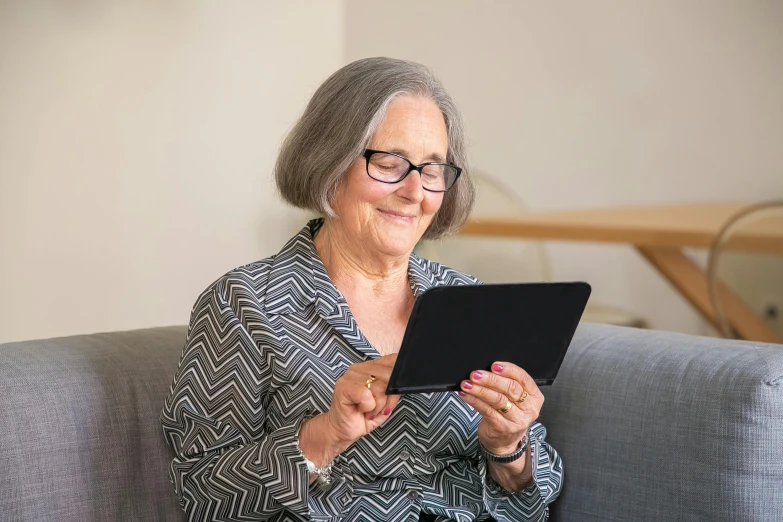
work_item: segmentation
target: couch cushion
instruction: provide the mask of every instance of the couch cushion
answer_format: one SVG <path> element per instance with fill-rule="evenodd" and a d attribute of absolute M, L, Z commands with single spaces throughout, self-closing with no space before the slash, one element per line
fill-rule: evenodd
<path fill-rule="evenodd" d="M 168 476 L 168 465 L 171 459 L 158 417 L 175 372 L 187 331 L 183 326 L 23 342 L 0 345 L 0 518 L 7 520 L 48 520 L 69 521 L 182 520 L 185 516 L 176 501 Z"/>
<path fill-rule="evenodd" d="M 562 454 L 564 466 L 564 490 L 553 509 L 553 519 L 564 522 L 670 520 L 783 521 L 783 346 L 593 325 L 581 325 L 553 386 L 544 390 L 546 400 L 541 417 L 549 431 L 548 440 Z"/>

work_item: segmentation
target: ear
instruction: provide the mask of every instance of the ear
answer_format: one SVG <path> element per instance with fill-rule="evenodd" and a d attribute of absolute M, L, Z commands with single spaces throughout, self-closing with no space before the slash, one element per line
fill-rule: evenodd
<path fill-rule="evenodd" d="M 348 181 L 348 177 L 350 174 L 350 167 L 349 170 L 344 173 L 336 185 L 328 192 L 327 197 L 329 204 L 335 215 L 335 217 L 339 217 L 340 211 L 341 210 L 345 191 L 345 186 Z"/>

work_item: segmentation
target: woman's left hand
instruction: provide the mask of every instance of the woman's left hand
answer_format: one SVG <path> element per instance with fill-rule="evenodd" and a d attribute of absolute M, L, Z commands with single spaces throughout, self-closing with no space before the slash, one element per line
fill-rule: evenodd
<path fill-rule="evenodd" d="M 460 396 L 482 416 L 478 429 L 479 442 L 489 451 L 496 454 L 508 454 L 516 451 L 528 428 L 538 417 L 544 398 L 534 381 L 529 374 L 514 364 L 499 361 L 492 364 L 492 371 L 473 371 L 469 379 L 462 382 Z M 499 410 L 509 408 L 504 414 Z"/>

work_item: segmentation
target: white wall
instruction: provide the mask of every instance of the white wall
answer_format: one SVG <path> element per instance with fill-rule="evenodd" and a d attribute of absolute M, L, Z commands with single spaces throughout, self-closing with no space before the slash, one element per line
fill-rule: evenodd
<path fill-rule="evenodd" d="M 319 83 L 342 64 L 344 11 L 341 1 L 254 2 L 128 1 L 31 2 L 17 0 L 0 3 L 0 295 L 0 342 L 81 333 L 185 323 L 196 297 L 208 284 L 229 269 L 273 254 L 303 223 L 279 202 L 271 181 L 271 168 L 281 139 Z"/>
<path fill-rule="evenodd" d="M 503 179 L 536 210 L 699 200 L 759 200 L 783 194 L 783 3 L 760 0 L 631 2 L 619 0 L 540 2 L 442 0 L 393 2 L 346 0 L 346 61 L 377 54 L 416 60 L 432 66 L 455 97 L 466 118 L 473 164 Z M 645 314 L 655 327 L 704 334 L 703 326 L 688 304 L 628 247 L 551 243 L 555 278 L 587 280 L 594 284 L 594 301 L 617 305 Z"/>

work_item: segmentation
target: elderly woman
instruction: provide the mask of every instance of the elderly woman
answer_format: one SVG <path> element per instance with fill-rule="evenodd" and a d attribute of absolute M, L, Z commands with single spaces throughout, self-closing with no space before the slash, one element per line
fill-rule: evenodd
<path fill-rule="evenodd" d="M 332 520 L 361 521 L 460 520 L 536 521 L 548 518 L 548 505 L 561 490 L 562 464 L 556 452 L 545 442 L 546 429 L 536 421 L 544 398 L 529 375 L 513 364 L 498 360 L 489 371 L 474 371 L 458 393 L 433 393 L 387 396 L 385 389 L 416 297 L 433 286 L 478 284 L 474 278 L 413 255 L 418 240 L 439 238 L 454 231 L 468 218 L 474 190 L 467 172 L 461 118 L 451 98 L 429 70 L 415 63 L 383 58 L 358 60 L 335 72 L 317 91 L 283 145 L 276 166 L 276 179 L 282 197 L 293 205 L 321 213 L 325 218 L 312 220 L 274 256 L 227 272 L 200 295 L 193 309 L 181 361 L 161 417 L 166 438 L 176 454 L 169 472 L 177 495 L 190 520 Z"/>

